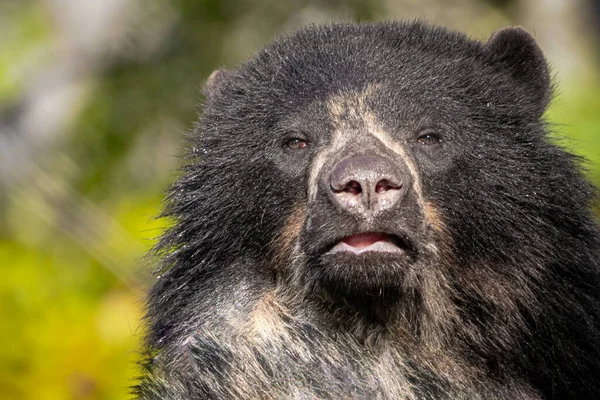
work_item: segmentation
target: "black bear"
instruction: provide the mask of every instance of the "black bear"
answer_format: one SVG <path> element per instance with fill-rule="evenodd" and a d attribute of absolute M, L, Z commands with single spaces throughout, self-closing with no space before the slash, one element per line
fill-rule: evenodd
<path fill-rule="evenodd" d="M 165 215 L 174 221 L 155 251 L 160 260 L 159 276 L 148 293 L 148 361 L 136 395 L 143 399 L 600 399 L 600 230 L 591 210 L 595 192 L 582 175 L 580 160 L 553 142 L 542 116 L 552 96 L 548 65 L 531 35 L 519 27 L 501 29 L 483 43 L 456 32 L 415 22 L 312 26 L 275 42 L 235 70 L 215 72 L 206 84 L 202 117 L 190 137 L 190 159 L 168 197 Z"/>

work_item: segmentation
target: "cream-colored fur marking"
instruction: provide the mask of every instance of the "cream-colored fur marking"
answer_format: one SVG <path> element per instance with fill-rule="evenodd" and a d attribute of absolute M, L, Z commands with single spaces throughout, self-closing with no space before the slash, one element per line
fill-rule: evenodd
<path fill-rule="evenodd" d="M 318 184 L 317 179 L 328 157 L 349 143 L 353 138 L 348 132 L 350 126 L 362 125 L 365 131 L 402 159 L 408 167 L 412 177 L 413 187 L 417 196 L 419 206 L 424 210 L 425 204 L 422 195 L 421 185 L 416 165 L 413 159 L 408 156 L 402 144 L 396 141 L 386 132 L 380 126 L 375 115 L 366 104 L 366 99 L 377 90 L 377 86 L 373 85 L 359 94 L 349 93 L 333 96 L 327 101 L 328 110 L 334 123 L 335 129 L 329 146 L 320 151 L 315 158 L 311 167 L 309 181 L 309 201 L 314 201 L 316 197 Z"/>

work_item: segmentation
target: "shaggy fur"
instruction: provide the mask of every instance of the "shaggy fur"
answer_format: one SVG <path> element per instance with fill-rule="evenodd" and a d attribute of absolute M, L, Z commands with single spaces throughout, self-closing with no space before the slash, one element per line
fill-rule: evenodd
<path fill-rule="evenodd" d="M 541 118 L 552 95 L 547 63 L 530 34 L 519 28 L 502 29 L 483 44 L 456 32 L 416 22 L 310 27 L 273 43 L 234 71 L 216 71 L 206 85 L 203 115 L 190 137 L 191 154 L 183 175 L 170 191 L 165 215 L 175 221 L 156 249 L 161 261 L 159 276 L 148 294 L 148 364 L 136 395 L 144 399 L 599 399 L 600 391 L 600 234 L 591 212 L 593 189 L 583 178 L 578 159 L 548 139 L 548 127 Z M 367 174 L 368 161 L 350 164 L 364 155 L 380 160 L 378 167 L 393 175 L 399 200 L 363 209 L 353 203 L 356 190 L 334 190 L 335 179 L 354 167 Z M 382 232 L 394 238 L 400 253 L 334 253 L 335 244 L 360 232 Z"/>

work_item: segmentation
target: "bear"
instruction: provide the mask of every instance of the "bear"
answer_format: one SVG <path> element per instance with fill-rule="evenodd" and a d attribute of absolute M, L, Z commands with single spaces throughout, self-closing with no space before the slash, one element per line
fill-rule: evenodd
<path fill-rule="evenodd" d="M 189 153 L 180 177 L 169 191 L 163 216 L 172 221 L 152 253 L 160 265 L 147 297 L 145 369 L 135 392 L 142 399 L 600 399 L 600 229 L 592 211 L 596 190 L 585 178 L 582 160 L 557 144 L 543 115 L 554 93 L 550 69 L 534 38 L 521 27 L 502 28 L 484 42 L 421 21 L 309 26 L 272 43 L 235 69 L 214 71 L 205 85 L 201 117 L 188 138 Z"/>

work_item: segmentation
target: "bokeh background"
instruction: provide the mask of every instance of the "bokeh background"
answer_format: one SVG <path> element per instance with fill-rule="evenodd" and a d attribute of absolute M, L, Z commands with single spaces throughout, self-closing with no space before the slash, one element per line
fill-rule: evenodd
<path fill-rule="evenodd" d="M 129 399 L 129 388 L 135 381 L 140 344 L 143 295 L 152 267 L 142 259 L 165 223 L 153 218 L 159 213 L 165 187 L 176 178 L 184 149 L 183 136 L 196 120 L 202 82 L 216 67 L 233 67 L 278 35 L 308 24 L 339 20 L 360 21 L 418 17 L 464 31 L 483 40 L 502 25 L 521 24 L 536 36 L 554 69 L 558 95 L 546 117 L 555 124 L 557 138 L 574 151 L 588 158 L 589 178 L 600 184 L 600 78 L 599 74 L 600 4 L 591 0 L 375 0 L 371 1 L 187 0 L 0 0 L 0 399 Z"/>

